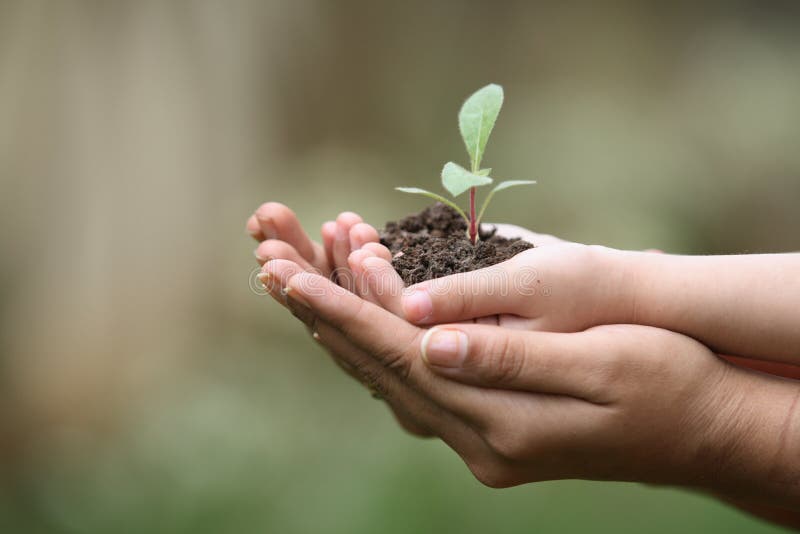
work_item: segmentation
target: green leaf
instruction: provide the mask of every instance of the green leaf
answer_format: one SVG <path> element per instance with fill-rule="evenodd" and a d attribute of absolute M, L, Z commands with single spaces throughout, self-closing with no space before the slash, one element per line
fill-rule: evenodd
<path fill-rule="evenodd" d="M 495 186 L 491 192 L 494 193 L 511 187 L 523 185 L 533 185 L 537 183 L 536 181 L 528 180 L 508 180 L 502 182 Z"/>
<path fill-rule="evenodd" d="M 528 180 L 510 180 L 501 182 L 494 187 L 487 196 L 483 203 L 476 221 L 480 222 L 486 209 L 495 193 L 502 190 L 521 185 L 532 185 L 537 183 L 536 181 Z"/>
<path fill-rule="evenodd" d="M 467 216 L 461 208 L 447 198 L 432 192 L 420 188 L 412 187 L 396 187 L 395 189 L 402 192 L 413 194 L 419 194 L 433 199 L 443 203 L 453 208 L 466 220 L 468 220 Z"/>
<path fill-rule="evenodd" d="M 459 128 L 467 150 L 470 156 L 473 171 L 478 171 L 484 153 L 487 142 L 503 103 L 504 95 L 502 87 L 495 84 L 490 84 L 478 90 L 465 101 L 459 113 Z"/>
<path fill-rule="evenodd" d="M 453 162 L 449 162 L 444 165 L 441 174 L 443 187 L 455 197 L 460 195 L 472 187 L 482 186 L 490 184 L 493 180 L 487 177 L 472 173 L 457 164 Z"/>
<path fill-rule="evenodd" d="M 486 169 L 481 169 L 475 174 L 478 174 L 480 176 L 489 176 L 491 173 L 492 169 L 490 168 L 484 168 Z"/>
<path fill-rule="evenodd" d="M 412 187 L 395 187 L 396 190 L 406 193 L 415 194 L 419 194 L 431 197 L 439 196 L 436 194 L 420 188 Z"/>

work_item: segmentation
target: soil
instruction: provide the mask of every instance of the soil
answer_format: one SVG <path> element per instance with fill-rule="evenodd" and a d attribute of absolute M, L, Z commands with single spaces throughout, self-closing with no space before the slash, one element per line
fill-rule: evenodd
<path fill-rule="evenodd" d="M 506 238 L 495 235 L 496 229 L 490 225 L 480 225 L 478 243 L 473 246 L 467 235 L 467 222 L 452 208 L 441 203 L 437 203 L 416 214 L 412 214 L 397 221 L 387 222 L 381 237 L 381 243 L 389 248 L 393 256 L 392 265 L 407 285 L 452 274 L 472 271 L 502 262 L 534 246 L 519 238 Z"/>

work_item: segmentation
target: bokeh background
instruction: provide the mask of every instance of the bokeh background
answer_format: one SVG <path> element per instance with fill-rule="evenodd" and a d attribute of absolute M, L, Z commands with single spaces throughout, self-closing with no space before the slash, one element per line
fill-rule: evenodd
<path fill-rule="evenodd" d="M 244 219 L 265 199 L 286 202 L 313 229 L 343 210 L 355 210 L 376 225 L 421 208 L 425 200 L 393 192 L 394 185 L 433 187 L 444 160 L 467 161 L 455 124 L 462 98 L 489 81 L 505 85 L 506 103 L 484 160 L 499 177 L 539 180 L 537 187 L 498 196 L 488 216 L 581 242 L 689 253 L 732 253 L 800 250 L 800 11 L 798 2 L 594 2 L 586 4 L 482 1 L 396 2 L 312 0 L 225 1 L 0 1 L 0 531 L 4 533 L 208 533 L 537 532 L 768 532 L 778 530 L 698 494 L 640 485 L 562 481 L 498 491 L 482 487 L 445 445 L 404 435 L 382 405 L 342 374 L 280 307 L 251 291 L 254 243 L 244 233 Z"/>

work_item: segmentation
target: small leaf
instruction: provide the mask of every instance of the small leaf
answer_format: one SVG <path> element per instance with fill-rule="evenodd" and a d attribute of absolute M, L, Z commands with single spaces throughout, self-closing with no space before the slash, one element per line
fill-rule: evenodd
<path fill-rule="evenodd" d="M 507 180 L 509 181 L 504 181 L 500 183 L 493 188 L 492 193 L 506 189 L 512 187 L 522 185 L 533 185 L 537 183 L 536 181 L 528 180 Z"/>
<path fill-rule="evenodd" d="M 453 162 L 449 162 L 444 165 L 441 174 L 443 187 L 455 197 L 460 195 L 472 187 L 482 186 L 490 184 L 493 180 L 485 176 L 474 174 Z"/>
<path fill-rule="evenodd" d="M 496 185 L 490 192 L 485 199 L 479 213 L 477 220 L 480 222 L 491 200 L 496 192 L 512 187 L 522 185 L 532 185 L 537 183 L 536 181 L 526 180 L 507 180 L 509 181 L 504 181 Z"/>
<path fill-rule="evenodd" d="M 480 176 L 489 176 L 491 173 L 492 169 L 490 168 L 484 168 L 486 169 L 481 169 L 475 174 L 478 174 Z"/>
<path fill-rule="evenodd" d="M 435 194 L 421 188 L 411 187 L 396 187 L 395 189 L 402 192 L 414 194 L 433 195 Z"/>
<path fill-rule="evenodd" d="M 504 93 L 501 86 L 494 84 L 490 84 L 478 90 L 465 101 L 459 113 L 459 128 L 467 150 L 470 156 L 473 170 L 477 170 L 480 165 L 488 139 L 501 109 L 504 97 Z"/>

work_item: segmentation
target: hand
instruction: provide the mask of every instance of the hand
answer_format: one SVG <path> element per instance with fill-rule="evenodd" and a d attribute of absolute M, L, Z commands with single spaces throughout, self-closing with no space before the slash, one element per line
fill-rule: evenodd
<path fill-rule="evenodd" d="M 378 233 L 372 226 L 365 224 L 360 216 L 351 212 L 342 212 L 335 221 L 327 221 L 321 226 L 322 245 L 311 240 L 292 210 L 282 204 L 275 202 L 268 202 L 261 205 L 247 221 L 245 231 L 260 243 L 253 253 L 261 266 L 270 259 L 278 258 L 291 260 L 307 270 L 313 270 L 327 277 L 333 277 L 345 287 L 352 288 L 352 277 L 349 271 L 347 259 L 351 252 L 366 246 L 367 251 L 374 247 L 376 252 L 383 253 L 384 247 L 380 247 Z"/>
<path fill-rule="evenodd" d="M 796 471 L 776 479 L 777 465 L 791 465 L 781 445 L 797 438 L 798 422 L 790 417 L 795 391 L 790 384 L 733 368 L 688 337 L 649 327 L 608 325 L 573 334 L 516 331 L 487 325 L 453 325 L 425 331 L 289 262 L 277 260 L 264 265 L 269 277 L 280 281 L 295 313 L 315 330 L 323 344 L 338 347 L 345 343 L 357 350 L 348 354 L 350 366 L 397 406 L 414 415 L 425 428 L 432 429 L 458 453 L 481 481 L 495 487 L 559 478 L 609 479 L 690 485 L 729 495 L 770 498 L 785 502 L 798 498 Z"/>
<path fill-rule="evenodd" d="M 423 282 L 404 289 L 401 281 L 387 260 L 388 251 L 376 254 L 373 249 L 353 252 L 349 258 L 349 266 L 357 281 L 356 294 L 377 303 L 413 323 L 423 325 L 465 321 L 499 325 L 519 329 L 559 332 L 578 332 L 595 325 L 628 323 L 633 306 L 630 275 L 623 262 L 616 261 L 617 251 L 603 247 L 564 242 L 547 235 L 546 244 L 526 251 L 500 264 L 471 272 L 457 274 Z"/>
<path fill-rule="evenodd" d="M 279 258 L 291 261 L 298 269 L 316 273 L 348 283 L 352 278 L 347 270 L 336 267 L 344 264 L 352 248 L 359 248 L 366 245 L 367 250 L 373 245 L 379 253 L 386 249 L 378 244 L 378 235 L 374 228 L 361 223 L 361 219 L 358 215 L 347 212 L 340 214 L 336 221 L 328 221 L 321 227 L 324 246 L 310 239 L 292 210 L 280 203 L 269 202 L 260 206 L 246 223 L 246 231 L 260 243 L 253 253 L 261 266 L 271 259 Z M 354 347 L 343 344 L 338 347 L 326 347 L 335 363 L 352 377 L 356 377 L 352 367 L 347 362 L 355 358 Z M 421 437 L 432 436 L 431 432 L 414 421 L 413 417 L 389 403 L 390 408 L 401 426 L 408 432 Z M 280 287 L 270 284 L 265 287 L 275 299 L 283 303 L 285 297 L 280 294 Z"/>

